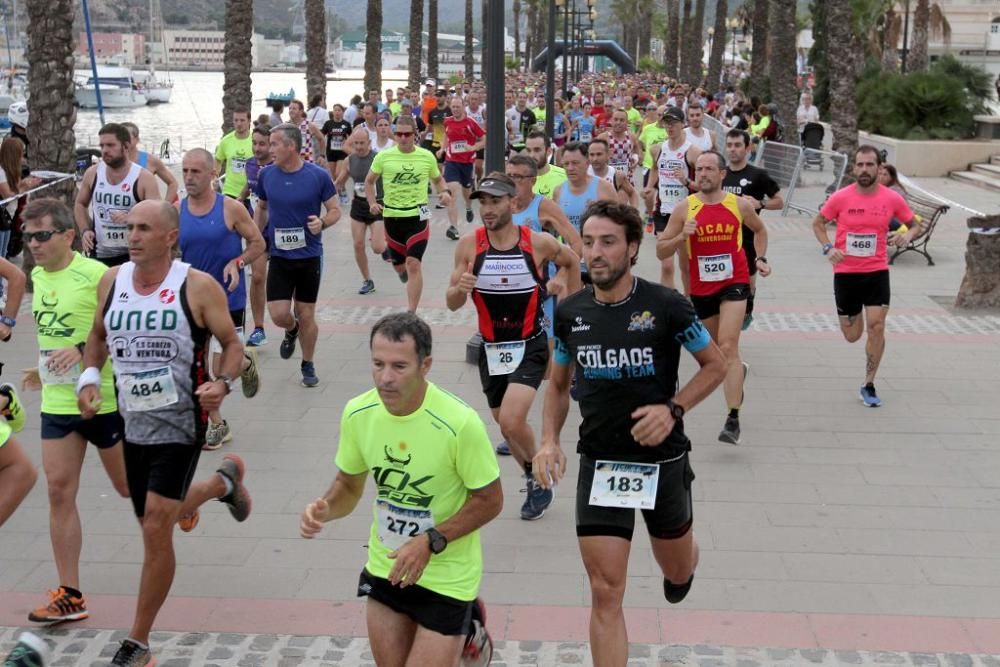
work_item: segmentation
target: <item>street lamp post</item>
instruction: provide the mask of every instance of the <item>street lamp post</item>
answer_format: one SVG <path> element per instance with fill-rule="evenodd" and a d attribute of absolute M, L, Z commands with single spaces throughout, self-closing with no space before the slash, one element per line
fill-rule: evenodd
<path fill-rule="evenodd" d="M 503 110 L 505 85 L 504 66 L 504 0 L 488 0 L 487 15 L 487 38 L 485 45 L 487 52 L 487 70 L 483 78 L 487 83 L 487 109 Z M 502 171 L 504 166 L 504 129 L 505 113 L 488 113 L 487 117 L 486 148 L 486 172 Z"/>
<path fill-rule="evenodd" d="M 727 19 L 726 23 L 728 28 L 732 29 L 732 65 L 735 66 L 736 50 L 737 30 L 740 25 L 740 21 L 734 17 Z"/>
<path fill-rule="evenodd" d="M 556 0 L 549 0 L 548 5 L 547 49 L 546 72 L 546 90 L 545 99 L 546 109 L 545 132 L 548 137 L 553 136 L 554 122 L 555 54 L 554 50 L 555 44 Z"/>
<path fill-rule="evenodd" d="M 557 7 L 564 12 L 564 24 L 562 46 L 563 46 L 562 57 L 563 99 L 568 99 L 568 71 L 567 66 L 569 55 L 568 33 L 569 31 L 569 10 L 566 0 L 555 0 Z"/>

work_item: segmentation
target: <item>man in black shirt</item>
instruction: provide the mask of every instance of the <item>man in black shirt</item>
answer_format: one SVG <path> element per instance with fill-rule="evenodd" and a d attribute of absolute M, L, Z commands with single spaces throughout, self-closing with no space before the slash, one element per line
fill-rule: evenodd
<path fill-rule="evenodd" d="M 710 394 L 723 381 L 726 365 L 725 358 L 697 317 L 689 300 L 674 290 L 631 275 L 643 234 L 643 222 L 633 207 L 604 201 L 589 205 L 582 217 L 583 256 L 593 284 L 560 302 L 555 315 L 553 363 L 543 409 L 542 446 L 531 466 L 537 483 L 547 489 L 558 483 L 566 472 L 566 459 L 558 440 L 569 409 L 570 378 L 576 366 L 577 394 L 582 417 L 577 452 L 581 455 L 576 494 L 576 534 L 592 592 L 590 635 L 593 662 L 597 665 L 624 665 L 629 654 L 622 605 L 636 508 L 642 510 L 655 558 L 664 576 L 664 595 L 671 604 L 681 602 L 690 588 L 699 553 L 692 531 L 691 483 L 695 477 L 688 460 L 690 442 L 683 430 L 683 415 Z M 683 388 L 676 392 L 681 345 L 694 356 L 700 368 Z"/>
<path fill-rule="evenodd" d="M 326 121 L 321 129 L 322 134 L 326 137 L 326 158 L 331 176 L 334 180 L 338 179 L 341 162 L 347 158 L 346 143 L 352 133 L 352 124 L 344 119 L 344 106 L 335 103 L 330 120 Z M 340 198 L 341 204 L 347 204 L 346 192 L 342 192 Z"/>
<path fill-rule="evenodd" d="M 722 184 L 722 189 L 745 199 L 754 207 L 755 212 L 759 215 L 762 210 L 783 210 L 784 203 L 779 186 L 764 169 L 748 164 L 747 160 L 750 148 L 750 136 L 745 130 L 733 129 L 726 134 L 726 149 L 728 165 Z M 748 329 L 753 320 L 752 316 L 756 289 L 756 252 L 754 248 L 754 232 L 744 224 L 742 228 L 743 240 L 743 247 L 749 267 L 751 290 L 748 300 L 742 330 Z"/>

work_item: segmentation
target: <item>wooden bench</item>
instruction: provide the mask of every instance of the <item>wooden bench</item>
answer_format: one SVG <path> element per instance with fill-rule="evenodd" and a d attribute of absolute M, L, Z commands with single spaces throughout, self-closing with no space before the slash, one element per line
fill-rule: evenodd
<path fill-rule="evenodd" d="M 915 194 L 907 193 L 904 198 L 918 220 L 920 227 L 919 233 L 906 247 L 896 248 L 889 261 L 890 266 L 902 254 L 909 251 L 917 252 L 926 258 L 928 265 L 933 266 L 934 262 L 927 250 L 927 246 L 932 236 L 939 219 L 951 207 L 947 205 Z"/>

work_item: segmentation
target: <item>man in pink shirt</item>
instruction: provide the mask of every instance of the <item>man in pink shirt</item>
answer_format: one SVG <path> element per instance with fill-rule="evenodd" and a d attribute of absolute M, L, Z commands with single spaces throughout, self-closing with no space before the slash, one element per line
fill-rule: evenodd
<path fill-rule="evenodd" d="M 919 225 L 911 225 L 914 215 L 900 194 L 879 184 L 877 176 L 882 159 L 877 149 L 870 145 L 861 145 L 855 153 L 853 171 L 856 182 L 835 192 L 825 203 L 813 222 L 814 233 L 822 248 L 822 252 L 834 267 L 834 283 L 835 299 L 842 332 L 846 340 L 852 343 L 859 340 L 867 325 L 865 384 L 861 387 L 860 398 L 866 407 L 877 407 L 881 404 L 873 382 L 885 349 L 885 322 L 890 302 L 890 287 L 887 252 L 887 243 L 905 247 L 919 232 Z M 894 218 L 911 227 L 904 233 L 894 233 L 890 240 L 890 222 Z M 828 236 L 827 223 L 837 221 L 835 240 L 831 243 Z"/>

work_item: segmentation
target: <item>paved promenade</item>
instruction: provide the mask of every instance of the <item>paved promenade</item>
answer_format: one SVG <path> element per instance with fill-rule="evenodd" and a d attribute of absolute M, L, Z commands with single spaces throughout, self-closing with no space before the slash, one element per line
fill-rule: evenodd
<path fill-rule="evenodd" d="M 952 209 L 929 244 L 937 266 L 910 252 L 893 267 L 887 351 L 877 383 L 884 407 L 866 411 L 857 399 L 864 372 L 864 347 L 843 342 L 836 325 L 830 267 L 818 252 L 807 217 L 769 215 L 773 277 L 759 281 L 756 322 L 743 340 L 744 357 L 750 364 L 741 447 L 716 442 L 726 413 L 720 391 L 685 419 L 694 444 L 695 532 L 703 550 L 694 587 L 682 606 L 667 606 L 643 530 L 636 533 L 625 602 L 633 645 L 630 665 L 1000 665 L 1000 313 L 955 313 L 950 307 L 964 271 L 965 213 Z M 371 258 L 377 293 L 361 297 L 346 221 L 325 233 L 326 259 L 319 314 L 318 389 L 300 387 L 297 361 L 278 357 L 279 330 L 268 326 L 269 344 L 261 351 L 263 386 L 253 402 L 234 394 L 224 406 L 235 441 L 201 457 L 199 476 L 210 474 L 228 450 L 245 457 L 255 512 L 245 524 L 235 524 L 221 504 L 203 507 L 201 523 L 192 534 L 177 534 L 178 574 L 153 642 L 161 667 L 189 665 L 370 665 L 361 603 L 354 596 L 370 519 L 367 509 L 332 525 L 314 542 L 298 538 L 298 513 L 332 481 L 339 415 L 346 399 L 370 387 L 366 333 L 377 317 L 405 305 L 403 287 L 380 259 Z M 494 664 L 589 664 L 586 613 L 590 595 L 575 541 L 572 500 L 576 466 L 572 456 L 568 477 L 546 517 L 532 524 L 518 520 L 520 480 L 512 460 L 501 461 L 506 502 L 502 515 L 484 530 L 485 573 L 482 589 L 499 651 Z M 79 500 L 85 532 L 81 582 L 92 614 L 88 621 L 42 633 L 55 643 L 59 666 L 103 665 L 131 619 L 143 551 L 129 503 L 115 496 L 92 451 L 86 463 Z M 0 533 L 0 651 L 9 647 L 30 610 L 57 584 L 48 535 L 46 486 L 43 479 Z M 490 422 L 475 367 L 464 364 L 465 343 L 475 328 L 472 305 L 450 314 L 443 299 L 454 244 L 444 238 L 445 216 L 438 210 L 433 224 L 421 314 L 434 324 L 435 352 L 431 379 L 467 399 Z M 34 333 L 25 307 L 14 340 L 1 348 L 8 382 L 36 360 Z M 1000 199 L 986 191 L 942 179 L 921 179 L 921 185 L 985 212 L 1000 213 Z M 38 394 L 25 394 L 30 419 L 20 439 L 39 463 Z M 646 278 L 658 276 L 651 236 L 645 238 L 637 271 Z M 573 408 L 562 445 L 572 452 L 579 415 Z M 681 377 L 689 377 L 694 366 L 689 358 L 682 361 Z M 530 417 L 539 426 L 541 399 Z"/>

